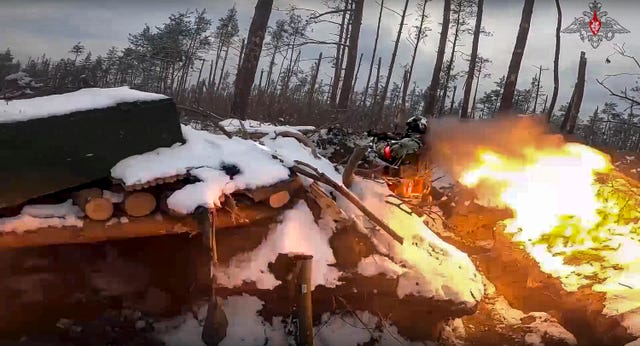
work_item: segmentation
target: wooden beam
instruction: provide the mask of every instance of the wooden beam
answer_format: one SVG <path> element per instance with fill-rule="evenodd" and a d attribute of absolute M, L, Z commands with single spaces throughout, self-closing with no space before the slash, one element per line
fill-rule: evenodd
<path fill-rule="evenodd" d="M 106 241 L 145 237 L 198 232 L 196 221 L 192 217 L 178 218 L 164 215 L 161 219 L 152 215 L 138 218 L 128 218 L 129 221 L 125 223 L 117 222 L 107 226 L 107 222 L 89 220 L 85 220 L 82 228 L 72 227 L 63 227 L 59 228 L 53 227 L 41 228 L 31 231 L 27 231 L 21 234 L 15 233 L 0 233 L 0 249 L 44 246 L 66 244 L 92 243 Z M 222 229 L 245 225 L 256 221 L 273 217 L 281 213 L 282 209 L 275 209 L 265 205 L 254 205 L 250 206 L 240 205 L 237 210 L 238 215 L 233 220 L 231 213 L 225 210 L 218 210 L 215 225 L 216 229 Z"/>

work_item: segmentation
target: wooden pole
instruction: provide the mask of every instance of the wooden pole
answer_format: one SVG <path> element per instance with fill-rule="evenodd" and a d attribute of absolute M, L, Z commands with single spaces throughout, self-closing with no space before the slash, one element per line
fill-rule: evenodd
<path fill-rule="evenodd" d="M 216 212 L 205 207 L 198 207 L 194 214 L 199 230 L 202 234 L 204 244 L 209 248 L 211 257 L 210 275 L 211 279 L 211 297 L 207 309 L 207 313 L 203 327 L 201 338 L 206 345 L 217 345 L 225 338 L 228 325 L 228 321 L 222 307 L 222 303 L 215 293 L 216 285 L 215 270 L 218 264 L 216 238 L 216 229 L 215 225 L 216 217 Z"/>
<path fill-rule="evenodd" d="M 297 310 L 298 330 L 296 344 L 300 346 L 313 346 L 314 342 L 313 328 L 312 309 L 311 279 L 312 267 L 312 262 L 313 256 L 298 254 L 290 257 L 295 263 L 295 281 Z"/>

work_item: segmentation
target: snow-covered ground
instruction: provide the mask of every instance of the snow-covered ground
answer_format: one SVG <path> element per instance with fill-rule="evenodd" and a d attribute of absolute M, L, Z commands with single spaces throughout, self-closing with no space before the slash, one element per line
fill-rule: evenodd
<path fill-rule="evenodd" d="M 218 123 L 222 126 L 227 130 L 231 132 L 235 132 L 239 131 L 243 128 L 249 133 L 264 133 L 264 134 L 276 132 L 287 131 L 294 131 L 299 132 L 312 131 L 316 128 L 312 126 L 280 126 L 269 123 L 252 120 L 246 120 L 242 121 L 238 119 L 234 119 L 227 119 Z"/>
<path fill-rule="evenodd" d="M 353 313 L 335 314 L 325 313 L 319 325 L 314 328 L 314 344 L 321 346 L 334 346 L 338 345 L 351 346 L 361 345 L 372 340 L 373 345 L 383 346 L 390 345 L 407 346 L 436 345 L 429 342 L 409 342 L 399 335 L 396 327 L 368 312 L 356 311 L 356 317 Z M 219 345 L 224 346 L 248 346 L 263 345 L 274 346 L 291 345 L 292 338 L 287 331 L 287 320 L 282 317 L 275 317 L 270 321 L 265 321 L 258 313 L 265 303 L 256 297 L 246 294 L 239 296 L 231 296 L 223 301 L 223 307 L 228 319 L 227 335 Z M 158 337 L 170 346 L 187 346 L 204 345 L 200 338 L 202 331 L 201 323 L 206 315 L 206 304 L 198 310 L 198 320 L 191 314 L 187 314 L 178 318 L 178 321 L 167 321 L 163 325 L 172 326 L 179 324 L 178 328 L 163 327 L 162 323 L 155 325 Z"/>

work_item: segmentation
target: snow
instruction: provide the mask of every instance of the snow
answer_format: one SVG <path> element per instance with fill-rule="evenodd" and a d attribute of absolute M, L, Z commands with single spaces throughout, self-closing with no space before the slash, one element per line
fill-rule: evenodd
<path fill-rule="evenodd" d="M 529 333 L 524 336 L 525 345 L 538 346 L 544 346 L 544 344 L 540 335 L 535 333 Z"/>
<path fill-rule="evenodd" d="M 424 346 L 426 343 L 418 342 L 410 342 L 399 335 L 397 328 L 386 321 L 380 321 L 378 317 L 366 311 L 356 311 L 351 313 L 335 314 L 324 313 L 321 319 L 320 324 L 314 328 L 314 344 L 321 346 L 332 346 L 336 345 L 353 346 L 361 345 L 373 340 L 377 346 L 386 346 L 390 345 L 407 346 Z"/>
<path fill-rule="evenodd" d="M 120 193 L 115 193 L 108 190 L 103 190 L 103 198 L 105 198 L 109 200 L 113 203 L 115 204 L 123 202 L 124 198 L 124 194 Z"/>
<path fill-rule="evenodd" d="M 271 230 L 264 241 L 253 251 L 237 255 L 231 259 L 228 266 L 219 268 L 216 276 L 218 285 L 228 287 L 237 287 L 246 282 L 255 282 L 258 289 L 274 289 L 280 282 L 269 271 L 268 264 L 275 261 L 279 254 L 300 253 L 313 255 L 312 265 L 313 269 L 311 280 L 312 289 L 319 285 L 334 287 L 339 283 L 340 272 L 330 265 L 336 262 L 328 240 L 333 232 L 333 228 L 319 226 L 315 221 L 312 214 L 304 201 L 300 201 L 291 209 L 286 211 L 282 216 L 279 224 Z"/>
<path fill-rule="evenodd" d="M 219 346 L 244 346 L 267 345 L 274 346 L 287 345 L 287 338 L 280 318 L 275 317 L 272 324 L 267 323 L 258 314 L 264 304 L 261 300 L 251 295 L 244 294 L 240 296 L 231 296 L 223 301 L 223 308 L 228 320 L 227 336 L 220 342 Z M 187 314 L 178 318 L 177 321 L 170 321 L 169 324 L 180 323 L 177 328 L 166 330 L 160 330 L 156 335 L 169 346 L 189 346 L 204 345 L 201 339 L 202 327 L 200 322 L 205 320 L 207 307 L 205 303 L 198 311 L 198 319 L 194 318 L 192 314 Z M 157 323 L 154 327 L 158 330 Z"/>
<path fill-rule="evenodd" d="M 341 173 L 326 159 L 313 157 L 311 150 L 293 138 L 276 137 L 274 133 L 266 134 L 259 143 L 239 138 L 230 138 L 182 126 L 186 143 L 130 157 L 118 163 L 112 170 L 112 176 L 122 180 L 128 185 L 143 183 L 153 179 L 189 173 L 199 178 L 201 182 L 189 185 L 174 193 L 168 200 L 170 208 L 188 214 L 200 205 L 214 206 L 218 203 L 220 195 L 240 189 L 271 185 L 289 177 L 289 167 L 297 160 L 310 164 L 337 182 L 341 182 Z M 398 244 L 382 231 L 369 234 L 378 250 L 398 265 L 394 267 L 387 264 L 377 267 L 364 261 L 360 269 L 366 273 L 384 273 L 388 275 L 399 275 L 398 295 L 402 298 L 407 295 L 417 295 L 461 303 L 473 308 L 484 294 L 481 278 L 468 256 L 440 239 L 426 226 L 421 218 L 385 203 L 389 191 L 386 185 L 356 178 L 352 190 L 365 205 L 384 220 L 405 239 L 404 245 Z M 281 253 L 306 253 L 314 256 L 312 286 L 322 285 L 333 287 L 338 284 L 339 271 L 330 265 L 336 262 L 328 242 L 333 230 L 330 222 L 315 222 L 306 204 L 301 202 L 282 216 L 280 224 L 273 228 L 260 246 L 253 251 L 238 255 L 231 260 L 228 267 L 220 267 L 218 275 L 219 284 L 233 288 L 254 280 L 258 288 L 271 289 L 280 283 L 268 270 L 268 265 Z M 350 202 L 335 193 L 339 207 L 364 225 L 368 222 Z M 231 177 L 222 171 L 223 164 L 238 166 L 240 173 Z M 247 122 L 248 127 L 276 130 L 255 122 Z M 225 125 L 234 125 L 230 119 Z M 284 127 L 289 131 L 296 128 Z M 324 187 L 329 193 L 331 188 Z M 310 181 L 304 178 L 306 185 Z"/>
<path fill-rule="evenodd" d="M 323 315 L 319 326 L 315 328 L 314 333 L 316 336 L 314 344 L 321 346 L 346 345 L 360 345 L 370 340 L 372 336 L 370 331 L 375 328 L 378 318 L 370 313 L 357 311 L 359 319 L 350 314 L 344 314 L 343 316 L 331 315 L 328 312 Z M 361 323 L 364 322 L 365 326 Z"/>
<path fill-rule="evenodd" d="M 353 313 L 332 314 L 324 313 L 319 324 L 314 327 L 314 344 L 320 346 L 358 346 L 370 341 L 375 341 L 374 345 L 381 346 L 393 345 L 408 346 L 434 345 L 430 343 L 410 342 L 400 336 L 396 327 L 368 312 L 356 311 L 357 318 Z M 282 317 L 273 317 L 271 324 L 267 322 L 258 314 L 265 303 L 258 298 L 247 294 L 239 296 L 231 296 L 223 300 L 223 308 L 228 320 L 228 327 L 225 338 L 220 342 L 219 346 L 253 346 L 257 345 L 276 346 L 289 345 L 291 340 L 286 332 Z M 197 319 L 191 314 L 186 314 L 172 320 L 158 322 L 154 324 L 157 336 L 169 346 L 191 346 L 204 345 L 201 339 L 202 329 L 201 322 L 205 320 L 207 307 L 206 303 L 197 310 Z"/>
<path fill-rule="evenodd" d="M 380 255 L 375 254 L 368 257 L 362 259 L 358 264 L 357 270 L 361 274 L 368 277 L 374 276 L 379 274 L 383 274 L 391 278 L 395 278 L 402 274 L 406 270 L 401 267 L 388 258 Z"/>
<path fill-rule="evenodd" d="M 5 77 L 5 80 L 17 80 L 25 77 L 28 76 L 25 72 L 20 72 L 12 74 L 11 74 Z"/>
<path fill-rule="evenodd" d="M 66 202 L 54 205 L 28 205 L 24 207 L 19 215 L 12 217 L 0 218 L 0 233 L 14 232 L 19 233 L 40 228 L 53 227 L 59 228 L 67 226 L 70 227 L 83 227 L 83 221 L 79 218 L 83 216 L 82 211 L 76 206 L 72 204 L 72 200 L 67 200 Z"/>
<path fill-rule="evenodd" d="M 261 300 L 253 296 L 244 294 L 241 296 L 232 296 L 227 298 L 224 302 L 223 306 L 225 313 L 228 317 L 228 325 L 225 338 L 220 342 L 219 346 L 242 346 L 265 345 L 266 340 L 272 345 L 283 345 L 282 341 L 287 341 L 281 324 L 274 323 L 274 327 L 266 323 L 262 317 L 257 314 L 264 304 Z"/>
<path fill-rule="evenodd" d="M 73 201 L 70 199 L 60 204 L 48 205 L 27 205 L 22 208 L 21 214 L 30 216 L 40 218 L 64 217 L 68 215 L 83 216 L 83 212 L 77 206 L 73 205 Z"/>
<path fill-rule="evenodd" d="M 435 233 L 425 225 L 423 219 L 414 214 L 408 214 L 404 211 L 384 201 L 389 200 L 394 204 L 400 201 L 386 197 L 389 193 L 387 187 L 383 184 L 359 179 L 354 182 L 352 190 L 363 202 L 370 209 L 406 240 L 403 245 L 398 244 L 383 232 L 377 232 L 373 235 L 381 246 L 388 249 L 390 256 L 397 263 L 409 269 L 399 277 L 398 294 L 401 298 L 407 295 L 417 295 L 435 298 L 441 300 L 452 300 L 472 307 L 480 301 L 484 293 L 481 276 L 467 255 L 439 238 Z M 344 208 L 349 208 L 344 201 L 338 203 Z"/>
<path fill-rule="evenodd" d="M 169 98 L 163 95 L 144 92 L 131 89 L 127 86 L 123 87 L 103 89 L 97 88 L 88 88 L 65 94 L 53 95 L 29 99 L 9 101 L 0 103 L 0 123 L 15 122 L 25 121 L 40 118 L 63 115 L 75 112 L 96 109 L 100 109 L 115 106 L 120 103 L 144 101 L 151 101 Z"/>
<path fill-rule="evenodd" d="M 242 121 L 238 119 L 229 118 L 219 122 L 219 124 L 229 131 L 232 132 L 241 131 L 241 122 L 245 129 L 249 133 L 276 133 L 284 131 L 302 132 L 309 131 L 314 131 L 316 127 L 310 126 L 283 126 L 273 125 L 270 123 L 266 123 L 253 120 L 246 120 Z"/>
<path fill-rule="evenodd" d="M 9 81 L 16 80 L 19 87 L 41 87 L 42 85 L 43 84 L 35 83 L 34 81 L 27 73 L 23 72 L 19 72 L 6 76 L 4 80 Z M 33 92 L 28 89 L 23 90 L 28 94 L 32 94 Z"/>
<path fill-rule="evenodd" d="M 484 290 L 481 277 L 466 254 L 440 239 L 437 235 L 424 224 L 423 220 L 416 215 L 407 213 L 385 202 L 390 192 L 386 185 L 355 177 L 351 191 L 359 197 L 363 203 L 405 239 L 404 245 L 400 245 L 383 232 L 376 232 L 371 235 L 378 250 L 384 254 L 388 253 L 393 260 L 407 269 L 400 277 L 397 294 L 401 298 L 407 295 L 418 295 L 443 300 L 451 300 L 457 303 L 462 303 L 469 307 L 475 306 L 482 298 Z M 278 137 L 267 135 L 262 140 L 263 144 L 282 158 L 284 162 L 291 165 L 295 159 L 310 164 L 337 182 L 341 182 L 341 175 L 327 159 L 313 157 L 310 149 L 298 143 L 295 139 Z M 337 196 L 337 203 L 340 208 L 360 219 L 363 224 L 367 222 L 362 213 L 343 197 L 334 192 Z"/>
<path fill-rule="evenodd" d="M 182 131 L 186 140 L 186 144 L 176 144 L 169 148 L 160 148 L 150 152 L 129 157 L 121 161 L 112 168 L 111 174 L 114 178 L 121 179 L 126 185 L 141 184 L 155 179 L 190 173 L 203 181 L 188 186 L 169 197 L 168 204 L 171 209 L 186 214 L 193 212 L 198 206 L 212 207 L 218 204 L 221 193 L 229 193 L 241 189 L 272 185 L 289 177 L 289 170 L 279 161 L 271 156 L 272 152 L 253 141 L 235 137 L 230 139 L 225 136 L 212 134 L 205 131 L 199 131 L 187 126 L 182 126 Z M 241 172 L 232 178 L 222 171 L 223 165 L 235 165 Z"/>

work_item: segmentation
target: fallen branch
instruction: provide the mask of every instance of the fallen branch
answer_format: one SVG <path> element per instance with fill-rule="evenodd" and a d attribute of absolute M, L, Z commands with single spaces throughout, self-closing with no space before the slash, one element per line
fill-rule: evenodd
<path fill-rule="evenodd" d="M 215 118 L 221 121 L 224 120 L 224 119 L 212 113 L 202 109 L 181 105 L 176 105 L 177 108 L 184 110 L 189 111 L 200 114 L 201 115 Z M 212 124 L 226 136 L 231 139 L 233 136 L 230 132 L 216 121 L 212 122 Z"/>
<path fill-rule="evenodd" d="M 371 211 L 350 191 L 343 185 L 338 183 L 325 174 L 321 172 L 316 168 L 306 163 L 296 160 L 294 160 L 295 165 L 292 168 L 296 173 L 329 186 L 342 195 L 365 215 L 366 217 L 400 244 L 404 244 L 404 239 L 382 220 Z"/>
<path fill-rule="evenodd" d="M 315 146 L 308 137 L 307 137 L 302 134 L 297 132 L 287 131 L 280 131 L 276 132 L 276 137 L 294 138 L 295 139 L 302 144 L 306 146 L 311 149 L 312 154 L 314 158 L 319 159 L 321 157 L 317 154 L 317 150 Z"/>

